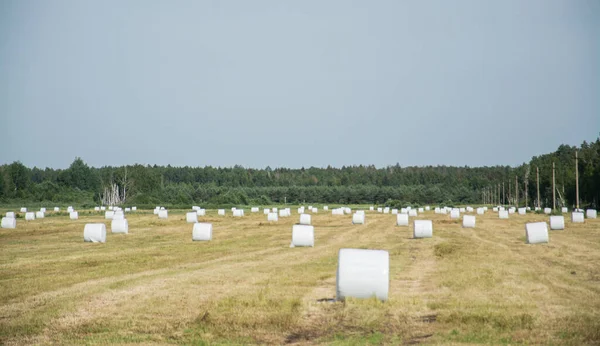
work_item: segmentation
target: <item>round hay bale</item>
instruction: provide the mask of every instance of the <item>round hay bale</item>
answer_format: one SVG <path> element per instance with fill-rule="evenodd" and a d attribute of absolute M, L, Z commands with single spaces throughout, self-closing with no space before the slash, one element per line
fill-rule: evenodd
<path fill-rule="evenodd" d="M 500 210 L 498 213 L 500 219 L 507 219 L 509 218 L 509 214 L 507 210 Z"/>
<path fill-rule="evenodd" d="M 374 206 L 370 206 L 369 209 L 370 211 L 374 211 L 374 209 L 375 211 Z"/>
<path fill-rule="evenodd" d="M 156 209 L 154 209 L 153 212 L 154 215 L 158 215 L 160 211 L 160 208 Z"/>
<path fill-rule="evenodd" d="M 412 209 L 408 211 L 409 218 L 410 217 L 417 217 L 418 215 L 418 213 L 416 209 Z"/>
<path fill-rule="evenodd" d="M 313 213 L 318 213 L 318 208 L 314 207 L 313 207 L 311 211 Z"/>
<path fill-rule="evenodd" d="M 23 207 L 21 208 L 20 209 L 21 214 L 22 213 L 26 213 L 27 212 L 27 208 Z"/>
<path fill-rule="evenodd" d="M 451 219 L 459 219 L 460 217 L 460 210 L 458 209 L 452 209 L 450 215 Z"/>
<path fill-rule="evenodd" d="M 60 210 L 60 208 L 58 207 L 54 207 L 54 212 L 59 212 Z"/>
<path fill-rule="evenodd" d="M 305 207 L 301 207 L 297 209 L 298 214 L 304 214 L 305 209 L 303 208 Z"/>
<path fill-rule="evenodd" d="M 195 211 L 196 211 L 201 208 L 198 206 L 192 206 L 192 210 Z"/>
<path fill-rule="evenodd" d="M 243 217 L 244 215 L 243 209 L 237 209 L 233 211 L 233 216 L 236 217 Z"/>
<path fill-rule="evenodd" d="M 464 215 L 463 218 L 463 222 L 462 227 L 465 228 L 475 228 L 476 221 L 476 217 L 473 215 Z"/>
<path fill-rule="evenodd" d="M 377 211 L 378 213 L 382 213 L 383 212 L 383 208 L 379 207 L 378 206 Z"/>
<path fill-rule="evenodd" d="M 561 213 L 568 213 L 568 208 L 566 207 L 562 207 L 561 209 Z"/>
<path fill-rule="evenodd" d="M 527 212 L 526 208 L 522 207 L 524 208 L 519 208 L 518 210 L 518 214 L 521 215 L 526 215 L 526 210 Z"/>
<path fill-rule="evenodd" d="M 416 238 L 431 238 L 432 236 L 433 230 L 432 221 L 430 220 L 414 220 L 413 226 L 414 228 L 413 233 L 413 237 Z"/>
<path fill-rule="evenodd" d="M 94 207 L 94 211 L 100 211 L 100 207 L 96 206 L 98 207 Z"/>
<path fill-rule="evenodd" d="M 424 213 L 424 208 L 418 208 L 417 211 L 418 209 L 418 213 Z"/>
<path fill-rule="evenodd" d="M 40 208 L 40 212 L 45 213 L 46 212 L 46 208 Z"/>
<path fill-rule="evenodd" d="M 164 209 L 161 209 L 158 214 L 158 218 L 161 219 L 168 219 L 168 211 Z"/>
<path fill-rule="evenodd" d="M 307 214 L 301 214 L 300 217 L 299 223 L 302 225 L 311 225 L 311 215 Z"/>
<path fill-rule="evenodd" d="M 131 212 L 131 208 L 125 208 L 125 212 Z"/>
<path fill-rule="evenodd" d="M 39 211 L 37 212 L 36 213 L 36 219 L 43 219 L 45 214 L 43 213 L 45 212 Z"/>
<path fill-rule="evenodd" d="M 500 208 L 494 207 L 492 208 L 493 212 L 497 212 L 500 210 L 498 209 Z"/>
<path fill-rule="evenodd" d="M 106 226 L 102 223 L 91 223 L 84 226 L 84 242 L 93 242 L 106 243 Z"/>
<path fill-rule="evenodd" d="M 198 221 L 197 217 L 197 213 L 195 210 L 194 212 L 190 212 L 186 213 L 186 222 L 189 223 L 197 223 Z"/>
<path fill-rule="evenodd" d="M 108 209 L 110 211 L 111 211 L 115 208 L 113 206 L 109 206 Z"/>
<path fill-rule="evenodd" d="M 71 220 L 77 220 L 78 218 L 78 213 L 77 211 L 73 211 L 69 213 L 69 216 Z"/>
<path fill-rule="evenodd" d="M 292 241 L 290 247 L 314 247 L 314 227 L 310 225 L 293 225 L 292 232 Z"/>
<path fill-rule="evenodd" d="M 399 209 L 392 209 L 391 212 L 391 214 L 396 215 L 397 215 L 399 211 L 397 210 Z"/>
<path fill-rule="evenodd" d="M 196 212 L 197 216 L 205 216 L 206 212 L 206 210 L 202 208 L 198 209 Z"/>
<path fill-rule="evenodd" d="M 277 213 L 278 212 L 278 208 L 272 208 L 272 212 L 276 212 Z"/>
<path fill-rule="evenodd" d="M 572 212 L 572 220 L 570 220 L 574 223 L 584 223 L 584 216 L 583 212 Z"/>
<path fill-rule="evenodd" d="M 385 214 L 389 214 L 390 213 L 390 209 L 389 207 L 385 207 L 383 210 L 384 215 Z"/>
<path fill-rule="evenodd" d="M 526 233 L 526 242 L 529 244 L 548 243 L 549 239 L 548 234 L 547 224 L 544 222 L 536 222 L 534 223 L 528 223 L 525 225 Z"/>
<path fill-rule="evenodd" d="M 1 228 L 12 229 L 16 228 L 16 218 L 12 217 L 3 217 L 1 220 Z"/>
<path fill-rule="evenodd" d="M 192 240 L 195 241 L 211 241 L 212 239 L 212 224 L 210 223 L 197 223 L 193 225 Z"/>
<path fill-rule="evenodd" d="M 430 211 L 431 207 L 430 206 L 426 206 L 425 209 L 426 211 Z"/>
<path fill-rule="evenodd" d="M 407 214 L 397 214 L 396 219 L 397 217 L 397 226 L 409 226 L 409 215 Z"/>
<path fill-rule="evenodd" d="M 586 212 L 586 217 L 589 219 L 596 219 L 597 217 L 597 211 L 594 209 L 587 209 Z"/>
<path fill-rule="evenodd" d="M 135 206 L 134 206 L 130 209 L 133 211 L 137 211 L 137 207 Z"/>
<path fill-rule="evenodd" d="M 275 212 L 271 212 L 273 213 L 268 213 L 267 216 L 267 221 L 276 221 L 274 222 L 278 221 L 278 214 Z"/>
<path fill-rule="evenodd" d="M 105 219 L 107 219 L 112 220 L 115 214 L 115 212 L 113 211 L 105 211 Z"/>
<path fill-rule="evenodd" d="M 225 209 L 218 209 L 218 215 L 223 216 L 225 215 Z"/>
<path fill-rule="evenodd" d="M 264 215 L 268 215 L 270 213 L 270 209 L 267 208 L 263 209 L 263 211 Z"/>
<path fill-rule="evenodd" d="M 551 208 L 544 208 L 544 213 L 547 214 L 551 214 L 552 210 Z"/>
<path fill-rule="evenodd" d="M 128 234 L 128 221 L 125 219 L 113 219 L 111 222 L 111 232 L 114 233 L 119 233 Z"/>
<path fill-rule="evenodd" d="M 355 213 L 354 215 L 353 213 L 352 222 L 354 224 L 365 224 L 365 216 L 366 215 L 362 214 Z"/>
<path fill-rule="evenodd" d="M 25 219 L 26 221 L 30 221 L 35 220 L 35 213 L 33 212 L 27 212 L 25 215 Z"/>
<path fill-rule="evenodd" d="M 564 230 L 565 226 L 565 223 L 564 216 L 550 216 L 550 229 L 553 230 Z"/>
<path fill-rule="evenodd" d="M 16 218 L 15 213 L 13 212 L 6 212 L 5 216 L 9 218 Z"/>
<path fill-rule="evenodd" d="M 105 206 L 101 206 L 100 209 L 100 211 L 105 211 L 106 209 L 106 207 Z"/>
<path fill-rule="evenodd" d="M 380 300 L 385 301 L 388 299 L 389 286 L 389 255 L 388 251 L 380 250 L 356 249 L 340 249 L 338 256 L 338 264 L 336 276 L 336 295 L 338 300 L 343 300 L 348 297 L 369 299 L 374 296 Z"/>
<path fill-rule="evenodd" d="M 483 215 L 485 214 L 485 210 L 482 208 L 477 208 L 477 214 L 479 215 Z"/>
<path fill-rule="evenodd" d="M 257 207 L 252 207 L 251 209 L 251 213 L 255 213 L 259 212 L 259 208 Z"/>
<path fill-rule="evenodd" d="M 324 206 L 323 209 L 324 211 L 328 211 L 329 210 L 328 206 Z"/>

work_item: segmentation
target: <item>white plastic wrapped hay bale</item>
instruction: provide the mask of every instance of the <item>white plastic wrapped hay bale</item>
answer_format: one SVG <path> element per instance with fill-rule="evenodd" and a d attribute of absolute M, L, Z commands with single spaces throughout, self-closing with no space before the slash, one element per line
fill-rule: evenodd
<path fill-rule="evenodd" d="M 40 208 L 40 212 L 45 213 L 46 212 L 46 208 Z"/>
<path fill-rule="evenodd" d="M 106 243 L 106 226 L 102 223 L 92 223 L 84 225 L 84 242 L 93 242 Z"/>
<path fill-rule="evenodd" d="M 572 217 L 571 221 L 574 223 L 584 223 L 584 216 L 583 212 L 572 212 Z"/>
<path fill-rule="evenodd" d="M 293 225 L 292 232 L 292 241 L 289 247 L 314 247 L 314 227 L 309 225 Z"/>
<path fill-rule="evenodd" d="M 544 213 L 547 214 L 551 214 L 552 210 L 551 208 L 544 208 Z"/>
<path fill-rule="evenodd" d="M 385 301 L 388 299 L 389 286 L 389 252 L 382 250 L 352 249 L 339 249 L 338 264 L 336 276 L 336 295 L 338 300 L 343 300 L 348 297 L 355 298 L 363 298 L 367 299 L 374 296 L 380 300 Z"/>
<path fill-rule="evenodd" d="M 158 217 L 160 219 L 168 219 L 168 211 L 164 209 L 160 209 L 162 210 L 159 210 Z"/>
<path fill-rule="evenodd" d="M 324 211 L 328 211 L 329 210 L 328 206 L 324 206 L 323 209 Z"/>
<path fill-rule="evenodd" d="M 236 210 L 238 209 L 236 207 L 232 207 L 231 209 L 232 213 Z"/>
<path fill-rule="evenodd" d="M 466 210 L 467 212 L 472 213 L 474 210 L 472 207 L 468 206 L 467 205 Z"/>
<path fill-rule="evenodd" d="M 382 213 L 383 212 L 383 208 L 379 207 L 378 206 L 377 211 L 378 213 Z"/>
<path fill-rule="evenodd" d="M 272 208 L 272 212 L 278 213 L 276 212 L 278 212 L 278 208 Z"/>
<path fill-rule="evenodd" d="M 355 212 L 358 214 L 360 214 L 365 215 L 365 211 L 363 210 L 359 210 Z"/>
<path fill-rule="evenodd" d="M 534 211 L 539 211 L 542 209 L 540 207 L 536 207 L 535 206 Z"/>
<path fill-rule="evenodd" d="M 408 214 L 397 214 L 396 219 L 397 217 L 397 226 L 409 226 L 409 218 Z"/>
<path fill-rule="evenodd" d="M 343 209 L 344 213 L 349 215 L 349 214 L 353 213 L 352 212 L 351 208 L 347 207 L 346 207 L 344 208 Z M 389 209 L 388 207 L 388 211 L 389 213 Z"/>
<path fill-rule="evenodd" d="M 108 209 L 110 211 L 114 210 L 114 206 L 109 206 Z"/>
<path fill-rule="evenodd" d="M 158 209 L 154 209 L 153 212 L 154 215 L 158 215 L 159 211 L 160 213 L 160 208 L 156 208 Z"/>
<path fill-rule="evenodd" d="M 74 208 L 72 206 L 68 206 L 67 208 L 67 212 L 69 212 L 69 213 L 74 211 Z"/>
<path fill-rule="evenodd" d="M 440 214 L 445 214 L 443 215 L 447 214 L 448 210 L 447 212 L 447 209 L 443 208 L 440 209 Z"/>
<path fill-rule="evenodd" d="M 389 214 L 390 213 L 390 209 L 389 207 L 385 207 L 383 210 L 384 215 L 385 214 Z"/>
<path fill-rule="evenodd" d="M 71 220 L 77 220 L 78 218 L 78 213 L 77 211 L 73 211 L 69 213 L 69 216 Z"/>
<path fill-rule="evenodd" d="M 192 206 L 192 210 L 195 211 L 196 211 L 201 208 L 198 206 Z"/>
<path fill-rule="evenodd" d="M 568 208 L 566 207 L 562 207 L 561 209 L 561 213 L 567 213 L 568 212 Z"/>
<path fill-rule="evenodd" d="M 125 210 L 123 211 L 127 212 L 131 212 L 131 208 L 125 208 Z"/>
<path fill-rule="evenodd" d="M 233 211 L 233 216 L 236 217 L 241 217 L 245 214 L 243 214 L 243 210 L 239 209 L 237 209 Z"/>
<path fill-rule="evenodd" d="M 314 207 L 312 209 L 312 213 L 318 213 L 318 208 Z"/>
<path fill-rule="evenodd" d="M 275 212 L 271 212 L 273 213 L 268 213 L 267 216 L 267 221 L 276 221 L 274 222 L 278 221 L 278 214 Z"/>
<path fill-rule="evenodd" d="M 16 218 L 15 213 L 13 212 L 6 212 L 5 216 L 9 218 Z"/>
<path fill-rule="evenodd" d="M 516 211 L 517 210 L 513 207 L 512 207 L 508 209 L 509 214 L 514 214 Z"/>
<path fill-rule="evenodd" d="M 1 228 L 12 229 L 16 228 L 16 218 L 12 217 L 3 217 L 1 220 Z"/>
<path fill-rule="evenodd" d="M 94 211 L 100 211 L 100 207 L 96 206 L 98 207 L 94 207 Z"/>
<path fill-rule="evenodd" d="M 60 210 L 60 208 L 58 207 L 54 207 L 53 211 L 54 209 L 54 212 L 59 212 Z"/>
<path fill-rule="evenodd" d="M 596 219 L 597 217 L 597 210 L 593 209 L 587 209 L 586 212 L 586 217 L 589 219 Z"/>
<path fill-rule="evenodd" d="M 297 213 L 300 214 L 304 214 L 304 210 L 305 211 L 304 207 L 301 207 L 297 209 Z"/>
<path fill-rule="evenodd" d="M 44 212 L 39 211 L 35 213 L 36 215 L 36 219 L 43 219 L 45 215 Z"/>
<path fill-rule="evenodd" d="M 544 222 L 537 222 L 533 223 L 528 223 L 525 225 L 526 233 L 526 242 L 529 244 L 548 243 L 549 240 L 547 224 Z"/>
<path fill-rule="evenodd" d="M 128 234 L 128 221 L 125 219 L 116 219 L 118 220 L 113 219 L 111 222 L 111 232 L 114 233 L 119 233 Z"/>
<path fill-rule="evenodd" d="M 438 207 L 437 206 L 434 210 L 435 215 L 436 214 L 439 214 L 441 209 Z"/>
<path fill-rule="evenodd" d="M 499 208 L 501 212 L 502 211 L 506 210 L 505 207 L 501 207 Z"/>
<path fill-rule="evenodd" d="M 105 211 L 105 219 L 107 219 L 112 220 L 114 216 L 115 212 L 113 211 Z"/>
<path fill-rule="evenodd" d="M 524 208 L 519 208 L 518 210 L 518 214 L 521 215 L 526 215 L 526 208 L 522 207 Z"/>
<path fill-rule="evenodd" d="M 369 209 L 370 211 L 374 211 L 374 209 L 375 211 L 374 206 L 370 206 Z"/>
<path fill-rule="evenodd" d="M 564 216 L 550 216 L 550 229 L 553 230 L 564 230 L 565 226 Z"/>
<path fill-rule="evenodd" d="M 399 211 L 397 210 L 399 209 L 392 209 L 391 212 L 391 214 L 396 215 L 397 215 Z"/>
<path fill-rule="evenodd" d="M 257 207 L 252 207 L 251 209 L 251 213 L 255 213 L 259 212 L 259 208 Z"/>
<path fill-rule="evenodd" d="M 498 209 L 500 208 L 494 207 L 492 208 L 493 212 L 497 212 L 500 210 Z"/>
<path fill-rule="evenodd" d="M 431 207 L 429 206 L 425 206 L 425 210 L 428 211 L 432 210 L 431 209 Z"/>
<path fill-rule="evenodd" d="M 105 206 L 101 206 L 100 209 L 100 211 L 105 211 L 106 209 L 106 207 Z"/>
<path fill-rule="evenodd" d="M 225 215 L 225 209 L 218 209 L 218 215 L 223 216 Z"/>
<path fill-rule="evenodd" d="M 314 207 L 311 205 L 309 205 L 308 208 L 310 210 Z"/>
<path fill-rule="evenodd" d="M 411 217 L 417 217 L 418 215 L 417 211 L 416 209 L 412 209 L 408 211 L 408 215 Z"/>
<path fill-rule="evenodd" d="M 334 209 L 332 209 L 332 215 L 343 215 L 343 210 L 342 210 L 338 208 Z"/>
<path fill-rule="evenodd" d="M 498 213 L 500 219 L 507 219 L 509 218 L 509 214 L 507 210 L 500 210 Z"/>
<path fill-rule="evenodd" d="M 424 208 L 419 208 L 417 209 L 418 213 L 424 213 Z"/>
<path fill-rule="evenodd" d="M 192 240 L 195 241 L 211 241 L 212 239 L 212 224 L 210 223 L 196 223 L 193 227 L 192 236 Z"/>
<path fill-rule="evenodd" d="M 137 207 L 135 206 L 134 206 L 130 209 L 133 211 L 137 211 Z"/>
<path fill-rule="evenodd" d="M 302 225 L 311 225 L 311 215 L 307 214 L 301 214 L 300 217 L 299 223 Z"/>
<path fill-rule="evenodd" d="M 485 214 L 485 210 L 482 208 L 477 208 L 477 214 L 479 215 L 483 215 Z"/>
<path fill-rule="evenodd" d="M 27 221 L 31 221 L 35 220 L 35 213 L 33 212 L 27 212 L 25 215 L 25 220 Z"/>
<path fill-rule="evenodd" d="M 27 208 L 23 207 L 21 207 L 20 210 L 21 213 L 26 213 L 27 212 Z"/>
<path fill-rule="evenodd" d="M 263 213 L 264 215 L 268 215 L 270 213 L 270 209 L 269 208 L 265 208 L 264 210 L 263 208 Z"/>
<path fill-rule="evenodd" d="M 465 228 L 475 228 L 476 221 L 476 217 L 473 215 L 464 215 L 463 218 L 463 222 L 462 227 Z"/>
<path fill-rule="evenodd" d="M 197 217 L 197 212 L 195 211 L 191 212 L 186 213 L 186 222 L 189 223 L 196 223 L 198 222 Z"/>
<path fill-rule="evenodd" d="M 408 209 L 406 208 L 401 208 L 400 213 L 403 214 L 408 214 Z"/>
<path fill-rule="evenodd" d="M 365 215 L 363 214 L 354 213 L 352 217 L 352 223 L 355 224 L 365 224 Z"/>
<path fill-rule="evenodd" d="M 413 232 L 413 237 L 416 238 L 431 238 L 432 236 L 433 230 L 432 221 L 430 220 L 414 220 L 413 227 L 414 227 Z"/>
<path fill-rule="evenodd" d="M 483 207 L 483 208 L 486 213 L 488 211 L 488 207 L 486 206 Z"/>
<path fill-rule="evenodd" d="M 458 209 L 452 209 L 450 215 L 451 219 L 459 219 L 460 217 L 460 210 Z"/>
<path fill-rule="evenodd" d="M 201 208 L 197 210 L 196 213 L 197 216 L 205 216 L 206 212 L 206 210 Z"/>
<path fill-rule="evenodd" d="M 409 206 L 408 206 L 405 208 L 409 211 L 413 208 Z"/>
<path fill-rule="evenodd" d="M 526 207 L 527 211 L 531 211 L 531 207 L 527 207 L 527 209 Z"/>
<path fill-rule="evenodd" d="M 460 213 L 465 213 L 466 211 L 467 210 L 463 207 L 459 208 L 459 210 Z"/>

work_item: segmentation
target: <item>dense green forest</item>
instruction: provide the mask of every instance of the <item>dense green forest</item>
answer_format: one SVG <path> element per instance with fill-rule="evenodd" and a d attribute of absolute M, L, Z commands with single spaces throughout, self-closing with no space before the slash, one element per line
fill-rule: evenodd
<path fill-rule="evenodd" d="M 517 203 L 524 206 L 526 193 L 529 207 L 537 204 L 536 168 L 539 168 L 540 206 L 552 206 L 552 163 L 555 163 L 557 205 L 575 206 L 575 152 L 578 151 L 579 189 L 581 206 L 596 206 L 600 199 L 600 138 L 592 143 L 585 142 L 579 147 L 561 145 L 555 152 L 533 157 L 530 162 L 516 167 L 503 166 L 485 167 L 454 167 L 444 166 L 402 167 L 398 165 L 379 168 L 364 166 L 289 169 L 285 168 L 254 169 L 237 166 L 231 168 L 209 167 L 184 167 L 131 165 L 118 167 L 91 168 L 79 157 L 67 169 L 29 168 L 18 162 L 0 166 L 0 204 L 35 202 L 67 203 L 91 206 L 106 202 L 109 195 L 116 196 L 119 204 L 145 206 L 157 205 L 178 206 L 202 205 L 206 206 L 286 203 L 323 203 L 354 204 L 363 203 L 396 205 L 490 203 Z M 518 198 L 515 192 L 515 177 L 518 185 Z"/>

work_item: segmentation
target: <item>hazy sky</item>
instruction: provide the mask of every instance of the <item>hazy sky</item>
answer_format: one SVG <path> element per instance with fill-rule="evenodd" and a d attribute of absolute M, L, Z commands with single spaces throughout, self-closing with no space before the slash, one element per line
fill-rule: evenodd
<path fill-rule="evenodd" d="M 355 164 L 446 165 L 472 165 L 519 164 L 536 155 L 554 151 L 560 143 L 573 145 L 596 139 L 600 130 L 600 0 L 349 1 L 344 0 L 284 1 L 160 1 L 0 0 L 0 164 L 19 160 L 29 166 L 65 168 L 79 155 L 90 165 L 152 164 L 269 167 L 338 166 Z"/>

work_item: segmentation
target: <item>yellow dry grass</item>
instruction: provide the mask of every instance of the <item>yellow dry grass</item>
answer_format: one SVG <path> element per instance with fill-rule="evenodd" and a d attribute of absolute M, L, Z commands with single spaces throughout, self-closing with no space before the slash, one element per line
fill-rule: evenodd
<path fill-rule="evenodd" d="M 278 344 L 480 344 L 600 344 L 600 220 L 586 220 L 585 224 L 573 224 L 567 219 L 565 231 L 551 231 L 549 245 L 525 245 L 524 223 L 549 219 L 543 215 L 511 216 L 510 220 L 499 220 L 493 212 L 477 217 L 476 229 L 462 229 L 460 222 L 429 212 L 418 217 L 434 220 L 434 238 L 412 240 L 412 227 L 395 227 L 395 215 L 367 212 L 367 225 L 352 225 L 350 216 L 334 216 L 322 211 L 312 216 L 316 240 L 315 248 L 289 248 L 292 225 L 298 221 L 297 213 L 276 223 L 267 223 L 265 214 L 246 214 L 244 218 L 220 217 L 212 210 L 199 221 L 213 223 L 213 242 L 191 242 L 192 225 L 185 222 L 185 211 L 170 211 L 169 220 L 159 220 L 151 213 L 129 213 L 129 235 L 110 234 L 110 224 L 98 213 L 82 214 L 76 222 L 63 215 L 30 222 L 19 219 L 16 230 L 0 229 L 0 344 L 8 344 Z M 335 296 L 335 275 L 339 248 L 385 249 L 390 252 L 390 301 L 365 300 L 327 301 Z M 106 244 L 83 243 L 83 224 L 106 221 L 108 233 Z"/>

